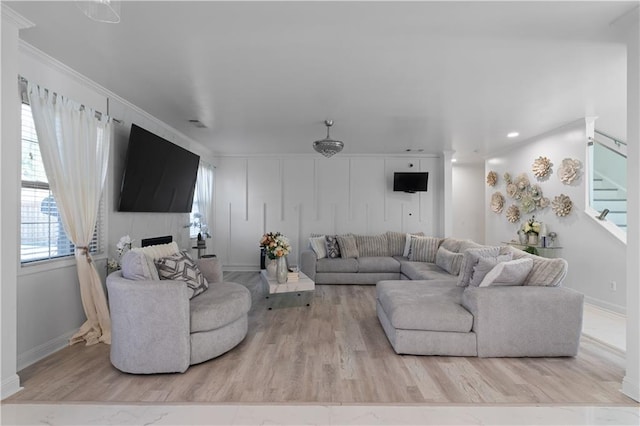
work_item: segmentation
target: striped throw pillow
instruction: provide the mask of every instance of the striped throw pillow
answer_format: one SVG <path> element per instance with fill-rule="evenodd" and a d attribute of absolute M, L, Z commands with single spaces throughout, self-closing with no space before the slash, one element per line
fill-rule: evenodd
<path fill-rule="evenodd" d="M 411 238 L 410 247 L 408 255 L 409 260 L 416 261 L 435 263 L 437 251 L 442 239 L 435 237 L 427 237 L 413 236 L 412 234 Z"/>
<path fill-rule="evenodd" d="M 354 235 L 359 255 L 359 257 L 390 256 L 387 236 L 384 234 L 381 235 L 371 236 Z"/>

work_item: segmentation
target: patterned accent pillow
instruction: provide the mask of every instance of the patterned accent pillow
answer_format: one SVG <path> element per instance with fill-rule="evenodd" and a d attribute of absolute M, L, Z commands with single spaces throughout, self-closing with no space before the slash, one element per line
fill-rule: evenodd
<path fill-rule="evenodd" d="M 311 249 L 315 252 L 317 259 L 321 259 L 327 257 L 327 253 L 325 243 L 325 236 L 320 236 L 318 237 L 311 237 L 309 240 Z"/>
<path fill-rule="evenodd" d="M 469 285 L 473 274 L 473 268 L 478 262 L 479 258 L 484 257 L 497 257 L 500 253 L 500 247 L 494 246 L 486 246 L 488 247 L 471 248 L 464 250 L 463 257 L 457 286 L 465 287 Z"/>
<path fill-rule="evenodd" d="M 485 277 L 478 287 L 501 286 L 521 286 L 531 271 L 533 266 L 533 259 L 529 258 L 524 258 L 498 263 Z"/>
<path fill-rule="evenodd" d="M 409 260 L 416 261 L 435 263 L 437 251 L 442 239 L 435 237 L 427 237 L 413 236 L 412 234 L 411 238 L 410 247 L 408 255 Z"/>
<path fill-rule="evenodd" d="M 389 252 L 387 235 L 383 234 L 382 235 L 370 236 L 354 235 L 358 251 L 359 257 L 369 257 L 382 256 L 386 257 L 390 256 Z"/>
<path fill-rule="evenodd" d="M 341 257 L 344 258 L 358 258 L 359 254 L 355 238 L 353 235 L 340 235 L 336 236 L 338 243 L 340 247 Z"/>
<path fill-rule="evenodd" d="M 340 258 L 341 254 L 340 249 L 337 238 L 334 234 L 325 236 L 325 240 L 326 256 L 329 258 Z"/>
<path fill-rule="evenodd" d="M 474 266 L 472 276 L 470 281 L 469 286 L 478 287 L 484 278 L 498 263 L 503 262 L 512 261 L 512 253 L 507 253 L 509 254 L 500 255 L 496 257 L 480 257 L 476 265 Z"/>
<path fill-rule="evenodd" d="M 177 254 L 159 259 L 155 261 L 156 266 L 161 280 L 172 280 L 185 281 L 192 292 L 190 299 L 205 291 L 208 287 L 208 283 L 199 269 L 187 252 L 183 251 Z"/>
<path fill-rule="evenodd" d="M 449 250 L 441 246 L 438 250 L 436 254 L 436 265 L 445 270 L 452 275 L 459 275 L 462 261 L 463 257 L 463 253 L 456 253 Z"/>
<path fill-rule="evenodd" d="M 174 255 L 180 253 L 180 249 L 175 241 L 171 242 L 172 243 L 154 245 L 143 247 L 137 247 L 130 250 L 133 251 L 144 254 L 147 260 L 148 265 L 148 269 L 151 275 L 151 279 L 156 280 L 160 279 L 156 268 L 155 261 L 161 258 Z"/>

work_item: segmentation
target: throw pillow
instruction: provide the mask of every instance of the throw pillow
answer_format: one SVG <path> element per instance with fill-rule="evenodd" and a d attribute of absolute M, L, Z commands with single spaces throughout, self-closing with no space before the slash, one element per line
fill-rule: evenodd
<path fill-rule="evenodd" d="M 518 286 L 522 285 L 533 267 L 533 260 L 529 258 L 524 258 L 498 263 L 484 278 L 478 287 L 501 286 Z"/>
<path fill-rule="evenodd" d="M 500 247 L 481 247 L 477 248 L 469 248 L 464 251 L 459 277 L 457 285 L 463 287 L 468 286 L 471 280 L 474 266 L 476 265 L 480 257 L 497 257 L 500 252 Z"/>
<path fill-rule="evenodd" d="M 502 262 L 506 262 L 512 260 L 512 255 L 510 254 L 500 255 L 496 257 L 483 257 L 479 259 L 477 264 L 474 266 L 472 276 L 470 282 L 470 286 L 478 287 L 488 272 L 492 270 L 498 263 Z"/>
<path fill-rule="evenodd" d="M 455 253 L 443 247 L 439 247 L 436 254 L 436 265 L 445 270 L 452 275 L 458 275 L 460 272 L 460 268 L 462 261 L 463 257 L 463 253 Z"/>
<path fill-rule="evenodd" d="M 171 242 L 171 243 L 155 245 L 139 248 L 134 248 L 130 251 L 136 251 L 144 254 L 147 260 L 149 270 L 153 280 L 160 280 L 154 260 L 180 253 L 179 247 L 176 242 Z"/>
<path fill-rule="evenodd" d="M 327 253 L 325 243 L 325 236 L 321 236 L 319 237 L 313 237 L 309 239 L 311 249 L 315 252 L 317 259 L 321 259 L 327 257 Z"/>
<path fill-rule="evenodd" d="M 141 252 L 129 250 L 122 257 L 120 262 L 121 266 L 122 276 L 127 279 L 134 280 L 152 280 L 154 279 L 149 267 L 146 256 Z M 156 268 L 154 263 L 153 270 L 157 273 Z"/>
<path fill-rule="evenodd" d="M 457 253 L 461 253 L 460 247 L 461 247 L 462 240 L 451 238 L 445 238 L 442 242 L 440 246 L 452 252 Z"/>
<path fill-rule="evenodd" d="M 325 238 L 325 242 L 326 256 L 329 258 L 340 258 L 341 256 L 339 244 L 336 236 L 331 236 L 327 235 Z"/>
<path fill-rule="evenodd" d="M 192 291 L 191 298 L 205 291 L 208 287 L 208 283 L 199 269 L 187 252 L 184 251 L 177 254 L 159 259 L 155 260 L 155 263 L 161 280 L 172 280 L 185 281 L 187 285 Z"/>
<path fill-rule="evenodd" d="M 412 234 L 408 258 L 412 261 L 417 261 L 435 263 L 436 254 L 442 239 L 435 237 L 427 237 L 413 236 Z"/>
<path fill-rule="evenodd" d="M 340 248 L 341 258 L 358 258 L 359 254 L 355 238 L 353 235 L 340 235 L 336 236 L 337 240 L 338 240 L 338 244 Z"/>
<path fill-rule="evenodd" d="M 404 246 L 402 254 L 402 256 L 406 257 L 410 257 L 409 256 L 411 241 L 411 236 L 424 236 L 424 232 L 420 232 L 416 233 L 409 233 L 405 234 L 404 242 Z"/>
<path fill-rule="evenodd" d="M 223 276 L 222 265 L 217 257 L 204 257 L 195 261 L 195 262 L 202 273 L 205 279 L 209 285 L 211 284 L 223 282 Z"/>
<path fill-rule="evenodd" d="M 383 234 L 382 235 L 368 236 L 358 235 L 354 235 L 358 251 L 359 257 L 373 257 L 390 256 L 389 252 L 387 235 Z"/>

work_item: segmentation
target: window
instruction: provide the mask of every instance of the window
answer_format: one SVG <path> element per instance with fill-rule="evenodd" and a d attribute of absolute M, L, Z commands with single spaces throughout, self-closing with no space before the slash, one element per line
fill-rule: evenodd
<path fill-rule="evenodd" d="M 55 201 L 50 190 L 40 151 L 30 106 L 22 103 L 22 120 L 21 195 L 21 245 L 20 258 L 22 263 L 70 256 L 74 254 L 74 245 L 67 237 L 60 219 Z M 91 253 L 98 253 L 101 248 L 101 232 L 104 214 L 104 204 L 101 200 L 96 227 L 90 246 Z"/>

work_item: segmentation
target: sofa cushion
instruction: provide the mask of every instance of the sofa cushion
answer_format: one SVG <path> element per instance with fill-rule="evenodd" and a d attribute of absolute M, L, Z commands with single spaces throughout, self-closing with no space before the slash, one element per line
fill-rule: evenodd
<path fill-rule="evenodd" d="M 473 268 L 473 273 L 469 285 L 470 286 L 478 287 L 484 278 L 498 263 L 502 262 L 506 262 L 512 260 L 512 256 L 510 252 L 509 254 L 499 255 L 496 257 L 481 257 Z"/>
<path fill-rule="evenodd" d="M 400 273 L 400 262 L 391 257 L 360 257 L 357 259 L 358 265 L 358 272 L 361 273 L 392 272 Z"/>
<path fill-rule="evenodd" d="M 337 235 L 338 244 L 340 248 L 341 258 L 355 258 L 359 257 L 359 254 L 355 238 L 354 236 L 349 234 L 349 235 Z"/>
<path fill-rule="evenodd" d="M 231 323 L 245 314 L 249 311 L 251 304 L 251 296 L 249 290 L 245 287 L 239 284 L 229 282 L 225 282 L 211 288 L 190 300 L 190 327 L 191 333 L 207 331 L 213 330 Z"/>
<path fill-rule="evenodd" d="M 386 235 L 388 242 L 389 256 L 407 256 L 409 247 L 406 243 L 411 241 L 406 237 L 409 235 L 424 236 L 424 232 L 413 233 L 409 234 L 402 232 L 387 231 Z"/>
<path fill-rule="evenodd" d="M 215 257 L 203 257 L 203 258 L 195 260 L 195 262 L 202 273 L 204 277 L 207 281 L 209 285 L 214 283 L 218 283 L 223 282 L 223 274 L 222 267 L 221 263 L 219 259 Z"/>
<path fill-rule="evenodd" d="M 435 263 L 436 254 L 439 246 L 442 239 L 435 237 L 429 237 L 413 236 L 412 234 L 411 239 L 410 248 L 408 256 L 411 261 L 417 261 Z"/>
<path fill-rule="evenodd" d="M 459 275 L 463 254 L 459 253 L 453 252 L 441 246 L 438 250 L 436 254 L 436 265 L 445 270 L 452 275 Z"/>
<path fill-rule="evenodd" d="M 309 238 L 310 247 L 315 253 L 317 258 L 319 259 L 327 257 L 326 242 L 325 236 L 321 236 L 317 237 L 313 237 Z"/>
<path fill-rule="evenodd" d="M 390 256 L 388 245 L 388 240 L 386 234 L 371 236 L 359 235 L 354 235 L 358 251 L 358 256 L 363 257 Z"/>
<path fill-rule="evenodd" d="M 175 241 L 171 242 L 172 243 L 154 245 L 145 247 L 137 247 L 130 250 L 132 251 L 144 254 L 147 260 L 149 271 L 153 280 L 159 280 L 160 278 L 155 264 L 155 260 L 180 253 L 180 249 Z"/>
<path fill-rule="evenodd" d="M 484 278 L 478 287 L 501 286 L 518 286 L 522 285 L 529 274 L 533 266 L 533 260 L 529 258 L 522 258 L 498 263 Z"/>
<path fill-rule="evenodd" d="M 414 236 L 424 237 L 424 233 L 423 232 L 420 232 L 416 233 L 409 233 L 405 234 L 405 244 L 403 249 L 402 256 L 407 257 L 408 259 L 410 251 L 411 247 L 411 237 Z"/>
<path fill-rule="evenodd" d="M 460 242 L 458 252 L 463 253 L 468 249 L 471 248 L 478 248 L 487 247 L 482 245 L 481 245 L 471 240 L 460 240 Z"/>
<path fill-rule="evenodd" d="M 154 279 L 148 263 L 147 258 L 142 252 L 132 250 L 128 250 L 122 257 L 120 262 L 123 277 L 132 280 L 152 280 Z M 158 274 L 154 263 L 152 267 L 155 272 L 156 280 Z"/>
<path fill-rule="evenodd" d="M 341 256 L 340 250 L 338 242 L 337 237 L 338 236 L 332 235 L 325 236 L 325 241 L 326 257 L 333 259 L 342 257 Z"/>
<path fill-rule="evenodd" d="M 480 257 L 497 257 L 500 252 L 500 247 L 494 246 L 496 247 L 490 247 L 468 248 L 464 251 L 458 282 L 458 286 L 465 287 L 469 285 L 472 277 L 474 266 L 477 264 Z"/>
<path fill-rule="evenodd" d="M 456 282 L 457 278 L 438 266 L 434 263 L 405 261 L 401 263 L 401 272 L 407 277 L 412 280 L 445 280 L 451 282 Z"/>
<path fill-rule="evenodd" d="M 324 259 L 319 259 L 316 264 L 316 272 L 319 273 L 325 272 L 336 273 L 353 273 L 358 272 L 358 260 L 354 258 L 347 259 L 343 258 L 333 259 L 326 258 Z"/>
<path fill-rule="evenodd" d="M 460 248 L 462 243 L 464 240 L 457 239 L 453 238 L 446 238 L 441 242 L 440 246 L 452 252 L 457 253 L 461 252 Z"/>
<path fill-rule="evenodd" d="M 187 252 L 183 251 L 180 253 L 155 260 L 155 263 L 161 280 L 173 280 L 186 282 L 188 287 L 192 290 L 191 298 L 205 291 L 208 287 L 208 283 L 196 264 Z"/>
<path fill-rule="evenodd" d="M 376 286 L 377 297 L 380 304 L 391 324 L 397 329 L 418 330 L 467 333 L 471 331 L 473 323 L 473 316 L 461 304 L 463 289 L 445 281 L 380 281 Z"/>
<path fill-rule="evenodd" d="M 559 258 L 545 258 L 527 253 L 514 247 L 508 246 L 513 255 L 513 259 L 526 258 L 531 258 L 533 261 L 533 266 L 529 275 L 526 279 L 523 285 L 534 286 L 558 286 L 566 276 L 568 268 L 568 264 L 565 259 Z"/>

